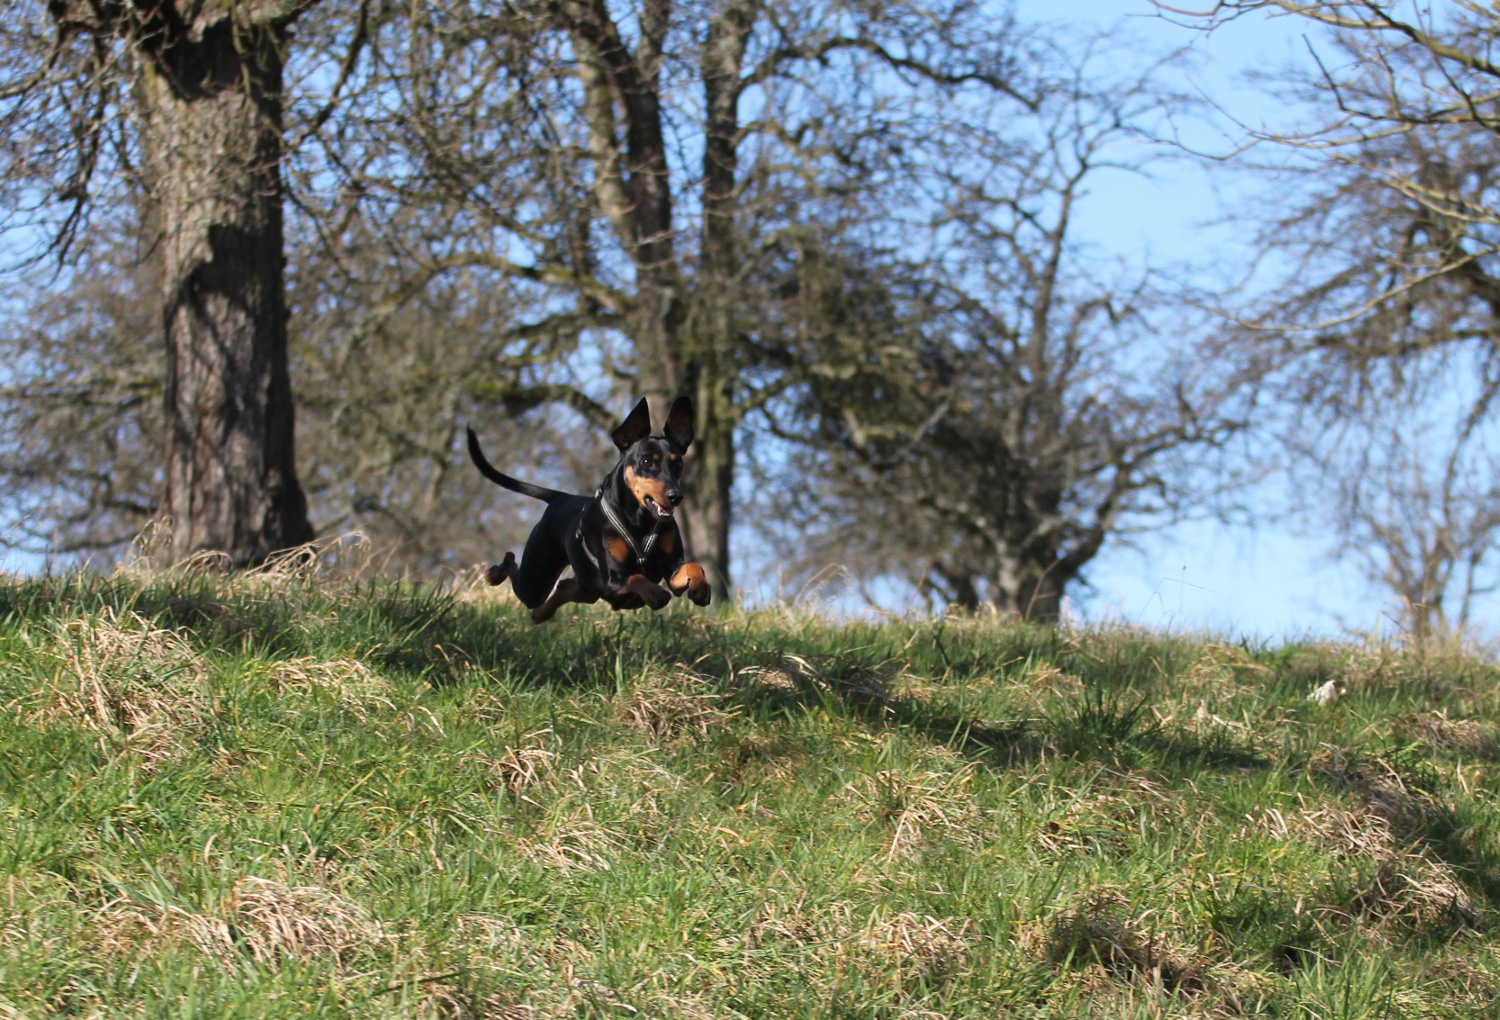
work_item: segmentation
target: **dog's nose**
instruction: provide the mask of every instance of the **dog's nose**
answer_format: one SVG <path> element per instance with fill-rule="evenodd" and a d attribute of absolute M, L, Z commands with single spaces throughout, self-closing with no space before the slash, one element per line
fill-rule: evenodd
<path fill-rule="evenodd" d="M 667 498 L 671 505 L 675 507 L 681 503 L 683 499 L 683 494 L 680 490 L 672 489 L 667 492 Z"/>

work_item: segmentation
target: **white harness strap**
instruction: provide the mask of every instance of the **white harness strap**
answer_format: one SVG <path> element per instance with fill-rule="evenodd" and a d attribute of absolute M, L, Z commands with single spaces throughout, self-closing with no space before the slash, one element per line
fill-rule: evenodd
<path fill-rule="evenodd" d="M 646 559 L 655 545 L 664 519 L 658 516 L 652 529 L 644 541 L 644 546 L 638 545 L 635 539 L 616 510 L 600 488 L 596 492 L 595 497 L 609 522 L 625 541 L 637 559 L 640 568 L 644 569 Z"/>

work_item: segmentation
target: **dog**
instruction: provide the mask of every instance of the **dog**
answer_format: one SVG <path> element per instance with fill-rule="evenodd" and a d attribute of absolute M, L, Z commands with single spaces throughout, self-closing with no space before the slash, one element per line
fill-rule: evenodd
<path fill-rule="evenodd" d="M 616 611 L 648 606 L 659 611 L 677 594 L 703 607 L 711 602 L 712 589 L 700 564 L 687 561 L 674 513 L 684 499 L 681 483 L 684 457 L 694 438 L 694 407 L 686 395 L 673 402 L 661 435 L 652 436 L 648 402 L 642 398 L 610 436 L 622 455 L 592 497 L 553 490 L 511 478 L 490 465 L 472 428 L 467 429 L 469 456 L 485 479 L 548 504 L 526 543 L 518 569 L 513 551 L 506 553 L 502 563 L 490 567 L 486 578 L 492 586 L 510 579 L 515 596 L 530 609 L 534 623 L 549 621 L 561 606 L 572 601 L 590 604 L 604 598 Z M 562 571 L 570 566 L 573 574 L 559 583 Z"/>

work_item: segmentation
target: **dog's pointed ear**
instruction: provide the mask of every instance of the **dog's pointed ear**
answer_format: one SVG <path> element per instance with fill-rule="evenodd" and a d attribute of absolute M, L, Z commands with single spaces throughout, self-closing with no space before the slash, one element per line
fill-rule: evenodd
<path fill-rule="evenodd" d="M 685 452 L 693 441 L 695 432 L 695 414 L 692 399 L 686 396 L 681 396 L 672 404 L 664 427 L 664 434 L 667 439 Z"/>
<path fill-rule="evenodd" d="M 649 435 L 651 430 L 650 423 L 649 406 L 646 399 L 642 398 L 625 419 L 612 433 L 611 438 L 622 453 L 640 440 Z"/>

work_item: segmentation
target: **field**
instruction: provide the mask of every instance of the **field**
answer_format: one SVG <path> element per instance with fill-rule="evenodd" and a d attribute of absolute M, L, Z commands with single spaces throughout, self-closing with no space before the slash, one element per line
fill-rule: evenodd
<path fill-rule="evenodd" d="M 793 609 L 713 615 L 680 604 L 659 615 L 571 607 L 538 628 L 492 591 L 295 576 L 178 576 L 128 572 L 0 581 L 0 860 L 0 1017 L 653 1017 L 876 1018 L 1132 1016 L 1445 1017 L 1500 1015 L 1500 807 L 1500 670 L 1461 651 L 1311 643 L 1248 645 L 1114 629 L 1060 630 L 960 619 L 845 624 Z M 1324 705 L 1307 696 L 1330 680 L 1343 695 Z"/>

